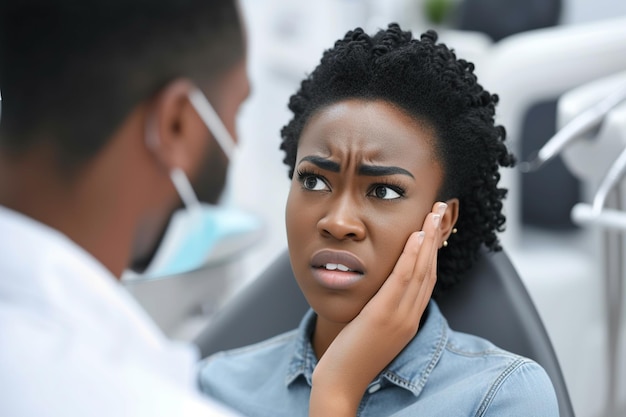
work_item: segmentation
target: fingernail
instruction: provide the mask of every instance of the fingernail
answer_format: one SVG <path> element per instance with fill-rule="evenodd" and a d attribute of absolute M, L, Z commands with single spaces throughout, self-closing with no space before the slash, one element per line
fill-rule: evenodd
<path fill-rule="evenodd" d="M 423 231 L 419 231 L 417 236 L 417 240 L 418 246 L 422 244 L 424 240 L 425 236 L 425 232 Z"/>
<path fill-rule="evenodd" d="M 439 215 L 443 216 L 447 208 L 447 204 L 445 203 L 439 203 L 438 208 L 437 206 L 437 211 Z"/>
<path fill-rule="evenodd" d="M 438 228 L 439 224 L 440 224 L 441 216 L 440 214 L 433 214 L 432 219 L 433 223 L 435 228 Z"/>

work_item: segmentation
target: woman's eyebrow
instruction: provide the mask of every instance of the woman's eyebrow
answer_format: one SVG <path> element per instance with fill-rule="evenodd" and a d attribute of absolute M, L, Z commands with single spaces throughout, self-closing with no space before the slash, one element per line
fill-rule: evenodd
<path fill-rule="evenodd" d="M 317 156 L 305 156 L 299 161 L 298 165 L 305 161 L 307 161 L 315 165 L 321 169 L 333 172 L 340 172 L 340 165 L 335 162 L 325 158 Z"/>
<path fill-rule="evenodd" d="M 405 175 L 414 178 L 413 174 L 402 168 L 394 166 L 366 165 L 360 165 L 358 171 L 359 175 L 368 176 L 377 176 L 398 175 L 396 174 Z M 340 172 L 340 164 L 338 163 L 322 157 L 311 155 L 302 158 L 298 164 L 299 165 L 303 162 L 307 161 L 315 165 L 321 169 L 333 172 Z"/>
<path fill-rule="evenodd" d="M 414 178 L 413 174 L 406 170 L 402 168 L 394 166 L 365 165 L 360 165 L 358 172 L 360 175 L 369 176 L 381 176 L 394 175 L 398 174 L 410 176 L 412 178 Z"/>

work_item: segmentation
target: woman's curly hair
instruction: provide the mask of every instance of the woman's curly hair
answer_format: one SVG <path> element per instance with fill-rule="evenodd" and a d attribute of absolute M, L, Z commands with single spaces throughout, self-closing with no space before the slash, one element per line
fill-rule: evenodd
<path fill-rule="evenodd" d="M 289 177 L 293 176 L 298 143 L 303 128 L 312 115 L 323 107 L 346 99 L 383 100 L 398 106 L 419 121 L 426 121 L 436 132 L 435 151 L 443 169 L 444 177 L 438 198 L 444 200 L 457 197 L 459 201 L 459 218 L 455 226 L 459 232 L 450 235 L 448 246 L 438 252 L 438 279 L 435 291 L 435 296 L 458 281 L 460 274 L 469 269 L 476 259 L 482 245 L 491 250 L 501 250 L 496 232 L 504 230 L 505 217 L 502 213 L 502 201 L 507 191 L 497 186 L 500 178 L 499 168 L 513 166 L 515 160 L 504 145 L 505 129 L 494 122 L 495 108 L 499 98 L 489 93 L 477 82 L 473 64 L 458 58 L 446 45 L 437 43 L 437 34 L 433 30 L 422 34 L 420 39 L 414 39 L 411 32 L 401 30 L 398 24 L 391 24 L 371 37 L 360 28 L 350 31 L 330 49 L 324 53 L 320 63 L 310 75 L 302 81 L 300 88 L 290 99 L 289 108 L 293 113 L 293 119 L 281 130 L 282 142 L 280 148 L 286 153 L 284 161 L 289 167 Z"/>

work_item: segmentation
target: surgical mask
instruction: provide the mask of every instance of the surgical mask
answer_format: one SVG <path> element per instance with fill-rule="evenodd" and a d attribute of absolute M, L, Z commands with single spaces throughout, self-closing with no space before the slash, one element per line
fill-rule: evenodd
<path fill-rule="evenodd" d="M 181 274 L 200 269 L 216 259 L 216 255 L 224 259 L 228 254 L 222 249 L 218 255 L 214 253 L 216 244 L 230 236 L 229 251 L 234 252 L 249 244 L 254 231 L 259 230 L 259 221 L 249 214 L 232 209 L 225 209 L 200 202 L 187 177 L 181 169 L 175 167 L 170 174 L 171 180 L 183 203 L 183 207 L 174 212 L 161 242 L 147 268 L 140 274 L 128 271 L 122 279 L 129 280 L 159 278 Z M 237 146 L 228 131 L 202 92 L 195 88 L 189 95 L 189 101 L 214 137 L 229 160 L 231 159 Z M 155 132 L 149 132 L 147 136 L 148 146 L 154 146 Z M 240 234 L 240 240 L 235 238 Z M 233 245 L 233 239 L 238 243 Z"/>

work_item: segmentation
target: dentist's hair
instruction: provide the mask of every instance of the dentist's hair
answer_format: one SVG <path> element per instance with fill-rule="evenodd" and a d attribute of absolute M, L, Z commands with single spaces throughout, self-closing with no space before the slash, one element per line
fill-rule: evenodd
<path fill-rule="evenodd" d="M 107 141 L 135 106 L 148 99 L 175 78 L 186 77 L 208 87 L 243 58 L 245 51 L 237 0 L 91 0 L 87 1 L 63 0 L 0 0 L 0 90 L 2 94 L 2 120 L 0 124 L 0 148 L 18 155 L 45 140 L 56 152 L 63 167 L 69 170 L 79 167 L 104 147 Z"/>
<path fill-rule="evenodd" d="M 383 100 L 392 103 L 402 109 L 410 116 L 431 126 L 436 133 L 435 151 L 444 173 L 443 185 L 439 191 L 439 201 L 457 197 L 460 202 L 459 218 L 455 226 L 458 232 L 450 236 L 448 245 L 438 252 L 438 278 L 435 290 L 435 296 L 458 281 L 460 274 L 469 269 L 476 259 L 482 244 L 492 251 L 501 249 L 496 233 L 504 229 L 505 217 L 502 213 L 502 202 L 507 190 L 497 187 L 500 177 L 499 168 L 513 166 L 515 160 L 504 144 L 505 128 L 494 124 L 495 108 L 499 98 L 487 92 L 477 81 L 473 64 L 456 57 L 455 53 L 444 44 L 437 43 L 437 35 L 433 30 L 422 34 L 420 39 L 414 39 L 411 32 L 404 31 L 396 24 L 391 24 L 371 37 L 360 28 L 350 31 L 330 49 L 324 53 L 320 63 L 310 75 L 302 81 L 300 88 L 290 99 L 289 108 L 293 113 L 293 119 L 281 130 L 282 140 L 281 148 L 285 153 L 284 161 L 289 167 L 289 177 L 293 176 L 298 142 L 302 131 L 311 116 L 324 107 L 345 99 Z"/>

